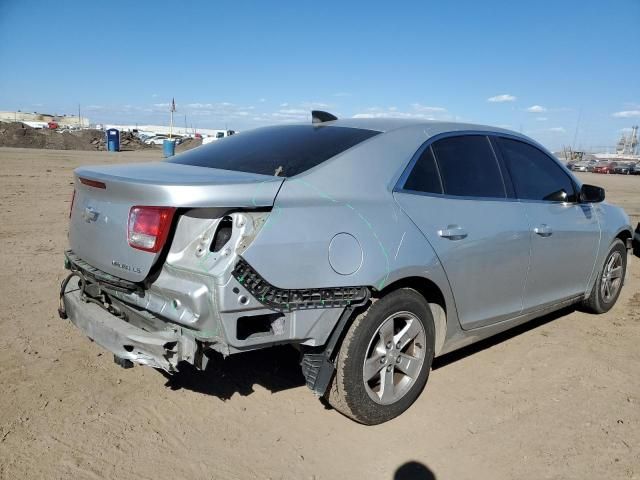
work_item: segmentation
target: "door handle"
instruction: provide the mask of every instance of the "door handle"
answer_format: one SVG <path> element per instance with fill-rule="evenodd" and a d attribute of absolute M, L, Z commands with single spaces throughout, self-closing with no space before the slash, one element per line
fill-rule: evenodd
<path fill-rule="evenodd" d="M 535 233 L 540 236 L 544 237 L 548 237 L 552 235 L 553 231 L 551 227 L 550 227 L 546 224 L 541 224 L 533 229 L 534 233 Z"/>
<path fill-rule="evenodd" d="M 468 235 L 466 231 L 461 227 L 457 225 L 448 225 L 446 229 L 442 229 L 437 232 L 440 237 L 445 238 L 452 240 L 459 240 L 464 239 Z"/>

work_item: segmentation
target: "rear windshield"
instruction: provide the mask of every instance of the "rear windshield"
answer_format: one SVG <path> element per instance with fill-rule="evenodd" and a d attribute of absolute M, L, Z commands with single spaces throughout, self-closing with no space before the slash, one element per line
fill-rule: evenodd
<path fill-rule="evenodd" d="M 380 133 L 376 131 L 343 127 L 303 125 L 290 125 L 286 126 L 267 127 L 245 132 L 221 139 L 171 158 L 168 162 L 173 163 L 286 177 L 294 176 L 319 164 L 359 143 Z"/>

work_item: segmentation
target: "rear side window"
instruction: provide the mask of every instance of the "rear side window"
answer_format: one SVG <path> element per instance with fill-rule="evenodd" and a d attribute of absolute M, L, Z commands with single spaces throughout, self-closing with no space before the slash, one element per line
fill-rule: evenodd
<path fill-rule="evenodd" d="M 431 144 L 438 165 L 445 193 L 449 195 L 479 197 L 502 198 L 506 196 L 503 182 L 498 163 L 487 137 L 483 135 L 468 135 L 444 138 Z"/>
<path fill-rule="evenodd" d="M 262 128 L 227 137 L 173 157 L 169 162 L 197 166 L 285 177 L 291 177 L 307 170 L 360 143 L 380 133 L 376 131 L 343 127 L 303 125 L 289 125 Z"/>
<path fill-rule="evenodd" d="M 434 193 L 443 193 L 440 178 L 431 147 L 429 146 L 424 151 L 416 162 L 411 172 L 404 185 L 404 189 L 421 192 Z"/>
<path fill-rule="evenodd" d="M 563 169 L 551 158 L 539 149 L 520 141 L 506 138 L 497 138 L 512 180 L 517 197 L 521 199 L 552 201 L 560 201 L 575 202 L 576 198 L 573 182 Z"/>

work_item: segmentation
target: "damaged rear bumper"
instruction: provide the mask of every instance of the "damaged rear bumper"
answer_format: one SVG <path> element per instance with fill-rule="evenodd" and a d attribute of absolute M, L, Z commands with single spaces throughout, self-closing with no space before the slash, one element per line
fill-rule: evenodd
<path fill-rule="evenodd" d="M 113 353 L 117 359 L 124 360 L 161 369 L 171 373 L 176 371 L 178 363 L 183 361 L 194 364 L 196 355 L 197 347 L 195 339 L 183 333 L 182 329 L 174 325 L 167 324 L 165 329 L 144 329 L 128 322 L 93 303 L 83 300 L 81 290 L 76 279 L 72 279 L 65 287 L 61 300 L 67 317 L 88 337 L 104 348 Z"/>
<path fill-rule="evenodd" d="M 282 344 L 297 344 L 307 347 L 320 347 L 326 343 L 343 312 L 368 302 L 370 292 L 364 287 L 283 290 L 269 284 L 240 257 L 217 275 L 209 269 L 198 270 L 182 264 L 166 262 L 157 278 L 146 288 L 134 283 L 128 284 L 103 274 L 68 250 L 65 265 L 72 272 L 61 286 L 59 315 L 68 318 L 87 336 L 114 354 L 116 363 L 129 368 L 134 363 L 150 366 L 174 373 L 182 361 L 204 370 L 213 351 L 225 356 L 235 353 Z"/>

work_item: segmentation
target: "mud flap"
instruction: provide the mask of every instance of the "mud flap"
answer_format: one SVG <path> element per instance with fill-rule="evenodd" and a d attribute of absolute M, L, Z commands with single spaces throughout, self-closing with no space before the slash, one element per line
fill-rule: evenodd
<path fill-rule="evenodd" d="M 323 396 L 327 390 L 335 370 L 335 358 L 334 351 L 343 334 L 346 324 L 351 317 L 354 310 L 354 307 L 346 307 L 338 321 L 326 344 L 322 350 L 316 349 L 303 353 L 301 362 L 302 372 L 305 378 L 307 387 L 312 390 L 316 396 Z M 364 303 L 369 300 L 369 292 L 367 288 L 366 299 Z"/>

